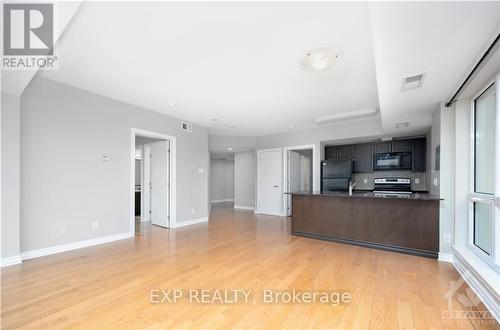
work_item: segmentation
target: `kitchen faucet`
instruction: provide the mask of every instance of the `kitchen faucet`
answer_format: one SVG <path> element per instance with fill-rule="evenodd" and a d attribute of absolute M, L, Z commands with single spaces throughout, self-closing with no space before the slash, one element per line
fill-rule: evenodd
<path fill-rule="evenodd" d="M 349 195 L 352 195 L 353 193 L 353 189 L 356 185 L 356 182 L 349 181 Z"/>

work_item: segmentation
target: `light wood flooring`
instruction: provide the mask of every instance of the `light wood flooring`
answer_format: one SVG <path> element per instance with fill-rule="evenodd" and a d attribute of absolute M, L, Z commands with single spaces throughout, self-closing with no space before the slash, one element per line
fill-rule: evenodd
<path fill-rule="evenodd" d="M 291 236 L 289 219 L 262 215 L 255 216 L 251 211 L 235 211 L 226 205 L 213 206 L 209 223 L 169 230 L 143 224 L 134 238 L 31 260 L 2 270 L 2 290 L 1 329 L 173 329 L 286 328 L 293 329 L 312 328 L 335 329 L 499 329 L 498 324 L 490 319 L 473 318 L 451 319 L 444 317 L 446 311 L 485 311 L 485 306 L 463 307 L 463 298 L 468 294 L 467 285 L 463 284 L 449 301 L 444 297 L 453 282 L 460 278 L 451 264 L 425 258 Z M 336 307 L 324 304 L 265 304 L 257 298 L 256 304 L 191 304 L 185 301 L 174 304 L 150 304 L 151 289 L 250 289 L 257 297 L 266 289 L 280 290 L 349 291 L 352 295 L 352 303 Z"/>

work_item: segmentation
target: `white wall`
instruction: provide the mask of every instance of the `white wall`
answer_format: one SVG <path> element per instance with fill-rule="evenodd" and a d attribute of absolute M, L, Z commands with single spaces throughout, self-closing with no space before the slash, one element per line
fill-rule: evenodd
<path fill-rule="evenodd" d="M 254 208 L 255 204 L 255 154 L 252 150 L 248 152 L 239 152 L 234 154 L 234 205 L 236 206 Z"/>
<path fill-rule="evenodd" d="M 457 101 L 454 106 L 455 124 L 455 157 L 454 161 L 455 165 L 455 178 L 461 181 L 455 183 L 455 213 L 455 221 L 454 225 L 455 231 L 454 240 L 454 244 L 464 246 L 467 244 L 468 225 L 468 197 L 470 190 L 470 161 L 471 157 L 470 128 L 471 123 L 470 120 L 470 99 Z"/>
<path fill-rule="evenodd" d="M 207 195 L 208 139 L 207 129 L 194 124 L 192 134 L 180 130 L 181 120 L 45 79 L 35 77 L 21 97 L 21 252 L 43 248 L 65 243 L 130 232 L 131 127 L 176 136 L 177 140 L 176 166 L 177 170 L 176 210 L 178 223 L 208 216 Z M 99 156 L 104 153 L 112 156 L 111 162 L 102 162 Z M 99 228 L 93 231 L 90 224 L 94 221 L 99 221 Z M 67 226 L 67 233 L 61 233 L 62 226 Z"/>
<path fill-rule="evenodd" d="M 234 201 L 234 160 L 220 159 L 212 159 L 210 165 L 210 187 L 211 191 L 210 194 L 211 202 L 230 201 Z"/>
<path fill-rule="evenodd" d="M 435 169 L 436 159 L 436 147 L 441 145 L 441 109 L 439 106 L 434 112 L 432 116 L 431 141 L 431 169 L 430 167 L 431 175 L 431 180 L 430 191 L 432 195 L 439 196 L 440 171 Z"/>
<path fill-rule="evenodd" d="M 20 227 L 20 101 L 19 97 L 2 93 L 1 96 L 1 193 L 1 258 L 16 256 L 20 255 L 20 241 L 19 237 Z"/>
<path fill-rule="evenodd" d="M 454 198 L 455 172 L 455 133 L 454 108 L 445 108 L 443 103 L 440 110 L 441 116 L 440 122 L 441 124 L 440 132 L 441 158 L 440 163 L 439 196 L 443 199 L 440 204 L 440 252 L 445 253 L 451 253 L 452 241 L 445 242 L 445 235 L 452 239 L 454 235 L 454 212 L 455 202 Z"/>

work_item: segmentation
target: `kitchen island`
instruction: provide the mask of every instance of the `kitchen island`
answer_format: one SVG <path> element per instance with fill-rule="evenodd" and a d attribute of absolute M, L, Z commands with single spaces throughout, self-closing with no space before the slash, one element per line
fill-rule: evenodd
<path fill-rule="evenodd" d="M 424 194 L 409 194 L 405 196 L 391 196 L 369 192 L 356 192 L 350 195 L 346 192 L 293 192 L 292 197 L 292 234 L 307 237 L 357 245 L 438 259 L 439 245 L 439 197 Z"/>

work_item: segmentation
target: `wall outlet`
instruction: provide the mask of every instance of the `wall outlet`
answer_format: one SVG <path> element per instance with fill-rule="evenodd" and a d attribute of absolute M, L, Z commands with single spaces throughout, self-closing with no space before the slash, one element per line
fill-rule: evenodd
<path fill-rule="evenodd" d="M 94 230 L 98 228 L 99 226 L 99 225 L 98 221 L 94 221 L 93 223 L 92 221 L 92 229 L 94 229 Z"/>
<path fill-rule="evenodd" d="M 196 211 L 193 207 L 191 210 L 191 214 L 195 214 L 196 212 Z"/>
<path fill-rule="evenodd" d="M 449 243 L 451 243 L 451 234 L 444 234 L 444 242 Z"/>
<path fill-rule="evenodd" d="M 363 178 L 363 183 L 365 184 L 369 183 L 368 182 L 367 178 Z"/>
<path fill-rule="evenodd" d="M 67 233 L 68 229 L 66 225 L 62 226 L 60 229 L 60 233 L 63 234 Z"/>
<path fill-rule="evenodd" d="M 420 183 L 420 179 L 419 178 L 415 178 L 414 180 L 415 184 L 419 184 Z"/>

